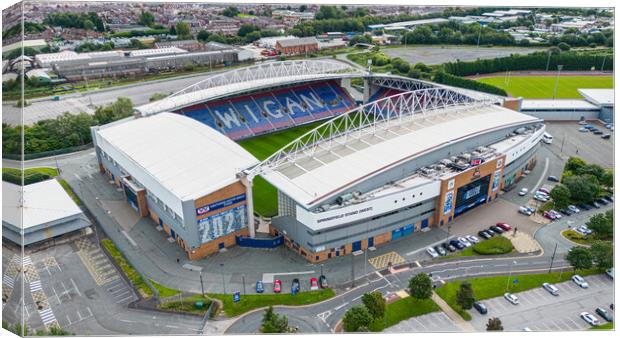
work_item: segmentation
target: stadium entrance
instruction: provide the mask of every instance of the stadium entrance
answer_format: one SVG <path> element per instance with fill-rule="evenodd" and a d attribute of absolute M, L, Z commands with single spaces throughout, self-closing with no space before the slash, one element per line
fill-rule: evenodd
<path fill-rule="evenodd" d="M 454 213 L 454 218 L 481 204 L 486 202 L 488 194 L 490 179 L 490 174 L 473 182 L 461 187 L 457 191 L 457 195 Z"/>

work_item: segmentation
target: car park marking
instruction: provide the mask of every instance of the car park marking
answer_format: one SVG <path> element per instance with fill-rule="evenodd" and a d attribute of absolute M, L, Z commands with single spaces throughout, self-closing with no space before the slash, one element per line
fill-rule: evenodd
<path fill-rule="evenodd" d="M 333 313 L 331 312 L 333 311 L 330 310 L 317 314 L 317 317 L 323 321 L 325 323 L 326 323 L 326 319 Z"/>
<path fill-rule="evenodd" d="M 335 311 L 337 311 L 346 306 L 350 303 L 348 302 L 346 302 L 334 308 Z"/>
<path fill-rule="evenodd" d="M 310 270 L 312 271 L 292 272 L 270 273 L 263 273 L 262 278 L 262 282 L 265 284 L 273 284 L 274 282 L 275 276 L 296 275 L 302 275 L 313 274 L 317 272 L 314 270 Z"/>

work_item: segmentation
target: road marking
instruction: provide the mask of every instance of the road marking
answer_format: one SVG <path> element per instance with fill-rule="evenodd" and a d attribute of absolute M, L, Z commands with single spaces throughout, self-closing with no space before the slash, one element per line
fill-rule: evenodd
<path fill-rule="evenodd" d="M 534 194 L 538 189 L 545 177 L 549 166 L 549 157 L 545 158 L 545 166 L 543 170 L 543 172 L 538 181 L 532 190 L 531 193 Z"/>
<path fill-rule="evenodd" d="M 333 313 L 331 312 L 333 311 L 330 310 L 317 314 L 317 317 L 323 321 L 325 323 L 326 323 L 326 319 Z"/>
<path fill-rule="evenodd" d="M 347 303 L 344 303 L 334 308 L 335 311 L 337 311 L 346 306 L 350 303 L 349 302 L 345 302 Z"/>
<path fill-rule="evenodd" d="M 420 265 L 419 261 L 415 261 L 415 264 L 419 267 L 421 267 L 421 263 Z"/>
<path fill-rule="evenodd" d="M 135 323 L 135 321 L 128 320 L 124 319 L 119 319 L 120 321 L 128 323 Z"/>
<path fill-rule="evenodd" d="M 81 294 L 76 284 L 72 278 L 70 278 L 70 280 L 74 288 L 78 295 L 79 296 L 81 297 Z"/>
<path fill-rule="evenodd" d="M 72 174 L 75 176 L 77 180 L 82 181 L 81 177 L 76 173 Z"/>
<path fill-rule="evenodd" d="M 180 328 L 178 326 L 170 325 L 165 325 L 165 327 L 177 329 Z"/>
<path fill-rule="evenodd" d="M 122 233 L 133 246 L 137 246 L 137 243 L 123 230 L 121 231 Z"/>
<path fill-rule="evenodd" d="M 317 271 L 313 270 L 312 271 L 294 272 L 288 272 L 268 273 L 263 273 L 263 275 L 262 279 L 263 283 L 270 283 L 270 284 L 274 282 L 274 276 L 295 275 L 313 274 Z"/>

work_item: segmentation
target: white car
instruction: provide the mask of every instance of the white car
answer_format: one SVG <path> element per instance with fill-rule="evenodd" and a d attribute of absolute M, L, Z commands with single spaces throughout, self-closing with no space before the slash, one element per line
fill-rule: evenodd
<path fill-rule="evenodd" d="M 533 214 L 534 211 L 530 208 L 525 206 L 520 206 L 519 209 L 519 213 L 529 216 Z"/>
<path fill-rule="evenodd" d="M 571 279 L 575 283 L 580 287 L 585 289 L 589 287 L 589 285 L 585 279 L 582 276 L 578 275 L 573 275 Z"/>
<path fill-rule="evenodd" d="M 472 243 L 471 243 L 466 239 L 463 237 L 458 237 L 457 240 L 462 243 L 465 247 L 469 247 L 472 246 Z"/>
<path fill-rule="evenodd" d="M 472 235 L 468 235 L 467 237 L 466 235 L 466 239 L 471 243 L 479 243 L 480 241 L 481 240 L 476 237 L 477 236 Z"/>
<path fill-rule="evenodd" d="M 572 205 L 570 205 L 569 204 L 568 209 L 574 213 L 578 213 L 580 212 L 580 208 L 579 210 L 576 206 Z"/>
<path fill-rule="evenodd" d="M 439 256 L 435 249 L 431 247 L 428 247 L 426 250 L 427 253 L 433 258 L 435 258 Z"/>
<path fill-rule="evenodd" d="M 542 285 L 544 289 L 554 296 L 558 296 L 559 294 L 559 290 L 555 285 L 548 283 L 543 283 Z"/>
<path fill-rule="evenodd" d="M 534 197 L 534 199 L 542 202 L 546 202 L 550 199 L 547 196 L 539 194 L 536 194 Z"/>
<path fill-rule="evenodd" d="M 614 268 L 610 268 L 606 270 L 606 274 L 611 278 L 614 279 Z"/>
<path fill-rule="evenodd" d="M 580 132 L 588 132 L 588 129 L 587 129 L 583 127 L 582 127 L 577 130 Z"/>
<path fill-rule="evenodd" d="M 514 305 L 518 305 L 519 303 L 518 297 L 516 295 L 509 293 L 505 293 L 504 296 L 505 299 Z"/>
<path fill-rule="evenodd" d="M 593 326 L 597 326 L 601 323 L 600 322 L 597 317 L 587 312 L 582 312 L 581 314 L 580 312 L 580 317 L 586 321 L 588 323 Z"/>
<path fill-rule="evenodd" d="M 521 196 L 525 196 L 528 192 L 529 190 L 527 188 L 523 188 L 519 191 L 518 195 Z"/>

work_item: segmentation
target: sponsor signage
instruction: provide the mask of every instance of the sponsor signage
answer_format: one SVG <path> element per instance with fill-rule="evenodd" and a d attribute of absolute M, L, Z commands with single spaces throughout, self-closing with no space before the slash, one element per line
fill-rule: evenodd
<path fill-rule="evenodd" d="M 483 160 L 481 159 L 483 158 L 476 157 L 478 158 L 473 158 L 470 163 L 471 166 L 477 166 L 481 164 Z"/>
<path fill-rule="evenodd" d="M 230 206 L 237 203 L 242 202 L 246 200 L 246 194 L 240 194 L 227 199 L 218 201 L 198 208 L 197 207 L 196 212 L 197 216 L 203 215 L 210 212 Z"/>
<path fill-rule="evenodd" d="M 236 303 L 240 301 L 240 293 L 239 291 L 235 291 L 233 295 L 233 302 Z"/>
<path fill-rule="evenodd" d="M 199 238 L 201 243 L 205 243 L 213 240 L 217 238 L 240 230 L 246 226 L 247 210 L 245 205 L 241 205 L 204 218 L 197 221 Z"/>
<path fill-rule="evenodd" d="M 454 197 L 454 191 L 452 190 L 453 191 L 449 191 L 446 193 L 444 202 L 443 211 L 444 215 L 445 215 L 449 214 L 452 208 L 453 201 Z"/>
<path fill-rule="evenodd" d="M 501 169 L 495 171 L 493 180 L 492 189 L 493 192 L 497 191 L 497 190 L 499 187 L 501 176 Z"/>

